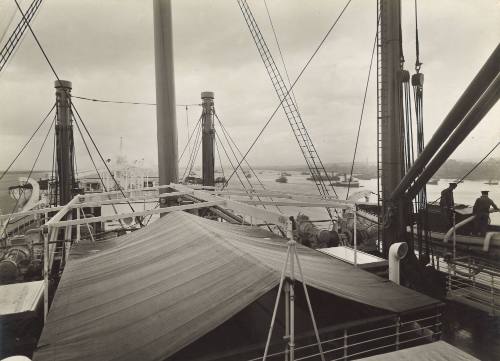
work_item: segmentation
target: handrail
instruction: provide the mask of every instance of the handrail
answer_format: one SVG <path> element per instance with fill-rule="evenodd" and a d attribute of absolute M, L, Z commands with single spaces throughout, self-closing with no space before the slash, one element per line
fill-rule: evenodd
<path fill-rule="evenodd" d="M 345 360 L 347 358 L 387 348 L 398 349 L 400 345 L 427 338 L 432 339 L 441 334 L 440 328 L 443 324 L 439 319 L 442 314 L 438 313 L 433 315 L 403 322 L 399 322 L 399 319 L 392 321 L 390 325 L 380 327 L 355 333 L 347 333 L 348 329 L 357 327 L 363 324 L 366 325 L 367 321 L 350 323 L 352 327 L 342 328 L 335 327 L 335 332 L 344 330 L 344 335 L 321 341 L 324 346 L 335 341 L 339 342 L 344 341 L 343 346 L 334 345 L 329 349 L 325 348 L 323 352 L 325 355 L 344 350 L 344 356 L 333 360 Z M 349 343 L 347 339 L 383 330 L 390 328 L 395 330 L 386 335 L 386 330 L 380 335 L 374 335 L 375 337 L 366 339 L 366 336 L 353 343 Z M 353 350 L 356 346 L 358 351 L 360 346 L 383 340 L 389 338 L 389 343 L 385 344 L 385 340 L 383 345 L 369 348 L 353 353 L 349 354 L 349 350 Z M 295 361 L 306 360 L 321 355 L 315 350 L 310 354 L 303 354 L 301 357 L 295 358 Z M 307 348 L 318 347 L 317 342 L 300 346 L 294 348 L 296 352 Z M 269 360 L 286 354 L 286 350 L 266 355 Z M 370 323 L 380 322 L 390 319 L 394 320 L 394 317 L 388 318 L 375 317 Z M 404 330 L 401 330 L 401 326 L 412 324 L 417 323 L 417 327 L 410 327 L 406 326 Z M 249 359 L 245 361 L 257 361 L 262 359 L 262 356 Z M 418 324 L 419 322 L 432 320 L 431 324 Z M 408 339 L 399 340 L 402 335 L 409 335 Z M 433 333 L 421 335 L 426 330 L 430 330 Z M 395 338 L 394 342 L 390 341 L 391 338 Z M 412 332 L 417 334 L 412 336 Z"/>
<path fill-rule="evenodd" d="M 453 233 L 455 231 L 459 228 L 460 228 L 466 224 L 470 223 L 471 221 L 475 219 L 476 215 L 472 215 L 457 224 L 456 224 L 449 229 L 445 235 L 443 239 L 443 242 L 446 243 L 448 242 L 449 238 Z"/>

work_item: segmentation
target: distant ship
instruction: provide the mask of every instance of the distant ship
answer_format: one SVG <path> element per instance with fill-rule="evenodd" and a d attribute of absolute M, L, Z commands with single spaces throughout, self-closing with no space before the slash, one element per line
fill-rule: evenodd
<path fill-rule="evenodd" d="M 288 181 L 286 176 L 285 175 L 289 173 L 281 173 L 280 177 L 275 180 L 276 182 L 281 183 L 287 183 Z"/>
<path fill-rule="evenodd" d="M 440 180 L 436 178 L 432 178 L 426 183 L 429 185 L 438 185 L 439 181 Z"/>
<path fill-rule="evenodd" d="M 499 183 L 499 181 L 493 180 L 489 180 L 489 181 L 484 183 L 484 184 L 491 185 L 498 185 Z"/>

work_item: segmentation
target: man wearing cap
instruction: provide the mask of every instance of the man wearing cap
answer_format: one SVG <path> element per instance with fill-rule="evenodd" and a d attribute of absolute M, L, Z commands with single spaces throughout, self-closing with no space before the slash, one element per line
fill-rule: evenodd
<path fill-rule="evenodd" d="M 454 202 L 454 198 L 453 191 L 457 187 L 457 183 L 449 183 L 449 187 L 445 189 L 441 192 L 440 204 L 441 210 L 441 214 L 444 216 L 448 223 L 447 224 L 449 230 L 453 225 Z"/>
<path fill-rule="evenodd" d="M 488 196 L 488 191 L 481 191 L 481 197 L 477 198 L 473 207 L 473 214 L 476 216 L 475 221 L 476 227 L 476 231 L 483 237 L 486 233 L 487 227 L 490 220 L 489 216 L 490 208 L 491 207 L 498 211 L 500 209 L 496 205 Z"/>

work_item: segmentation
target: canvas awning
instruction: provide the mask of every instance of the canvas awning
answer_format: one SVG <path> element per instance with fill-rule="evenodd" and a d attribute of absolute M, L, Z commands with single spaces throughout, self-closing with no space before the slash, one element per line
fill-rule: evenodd
<path fill-rule="evenodd" d="M 149 226 L 125 236 L 96 244 L 80 245 L 74 249 L 60 282 L 33 360 L 162 360 L 183 348 L 223 323 L 277 285 L 287 250 L 286 241 L 260 228 L 211 221 L 183 212 L 174 212 L 160 219 Z M 391 312 L 401 312 L 437 304 L 436 300 L 402 287 L 314 250 L 298 245 L 297 249 L 307 284 L 328 293 Z"/>

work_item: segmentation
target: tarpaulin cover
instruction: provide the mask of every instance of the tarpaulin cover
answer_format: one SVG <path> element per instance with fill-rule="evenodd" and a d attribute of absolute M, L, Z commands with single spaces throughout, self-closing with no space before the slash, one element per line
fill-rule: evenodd
<path fill-rule="evenodd" d="M 480 360 L 443 341 L 440 341 L 406 349 L 365 358 L 357 360 L 359 361 L 478 361 Z"/>
<path fill-rule="evenodd" d="M 75 247 L 61 279 L 33 360 L 162 360 L 188 345 L 224 322 L 269 291 L 278 284 L 287 249 L 285 240 L 257 227 L 242 226 L 208 220 L 183 212 L 175 212 L 165 216 L 147 227 L 113 240 Z M 307 284 L 334 295 L 389 311 L 400 312 L 435 304 L 436 300 L 399 286 L 317 251 L 298 245 L 297 250 Z"/>

